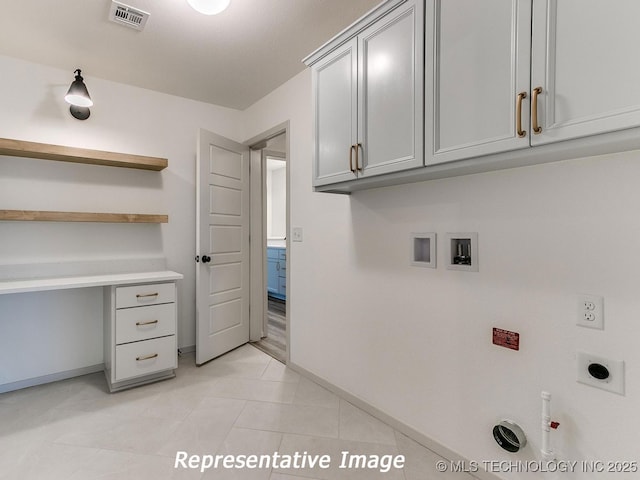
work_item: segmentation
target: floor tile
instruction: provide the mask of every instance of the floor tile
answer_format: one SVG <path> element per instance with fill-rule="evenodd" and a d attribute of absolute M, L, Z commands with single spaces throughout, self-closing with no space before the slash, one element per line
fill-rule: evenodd
<path fill-rule="evenodd" d="M 278 433 L 235 428 L 231 430 L 221 446 L 216 453 L 218 455 L 232 455 L 237 458 L 245 458 L 252 455 L 268 455 L 272 457 L 274 453 L 278 451 L 282 440 L 282 435 Z M 265 468 L 239 468 L 229 468 L 219 467 L 216 469 L 210 469 L 205 471 L 203 478 L 208 479 L 231 480 L 229 479 L 256 480 L 269 480 L 271 473 L 271 467 L 265 464 Z"/>
<path fill-rule="evenodd" d="M 103 373 L 93 374 L 0 395 L 0 480 L 129 480 L 208 480 L 376 480 L 472 480 L 468 474 L 437 473 L 435 466 L 439 456 L 310 380 L 293 371 L 252 346 L 246 345 L 200 367 L 195 366 L 194 353 L 181 355 L 176 378 L 112 394 L 108 392 Z M 311 455 L 330 455 L 332 468 L 238 468 L 209 470 L 174 468 L 178 451 L 193 455 L 282 455 L 306 452 Z M 385 473 L 371 464 L 340 468 L 343 450 L 368 460 L 401 453 L 407 457 L 404 470 L 392 469 Z"/>
<path fill-rule="evenodd" d="M 232 378 L 223 378 L 216 381 L 215 388 L 209 394 L 222 397 L 280 403 L 292 403 L 297 387 L 296 383 L 291 383 L 276 381 L 268 381 L 260 379 Z"/>
<path fill-rule="evenodd" d="M 297 433 L 338 438 L 338 411 L 321 407 L 254 402 L 249 402 L 238 419 L 235 426 L 241 428 L 248 428 L 287 433 Z"/>
<path fill-rule="evenodd" d="M 343 439 L 392 445 L 396 445 L 396 441 L 393 429 L 389 426 L 355 406 L 344 400 L 340 400 L 340 438 Z"/>
<path fill-rule="evenodd" d="M 318 437 L 286 434 L 279 451 L 284 455 L 292 455 L 298 452 L 306 452 L 310 455 L 328 455 L 331 461 L 329 468 L 274 469 L 274 473 L 286 473 L 303 477 L 312 477 L 324 480 L 365 480 L 383 478 L 387 480 L 405 480 L 403 469 L 391 468 L 390 462 L 399 454 L 398 449 L 394 446 Z M 361 464 L 356 457 L 367 459 L 367 464 Z M 371 463 L 377 461 L 377 466 Z"/>
<path fill-rule="evenodd" d="M 472 480 L 475 478 L 466 473 L 450 472 L 439 472 L 436 467 L 437 462 L 445 460 L 440 456 L 406 436 L 396 431 L 396 438 L 398 450 L 405 456 L 406 460 L 404 472 L 406 480 Z"/>
<path fill-rule="evenodd" d="M 284 382 L 298 383 L 300 380 L 300 375 L 296 372 L 289 368 L 285 365 L 277 360 L 271 359 L 264 373 L 261 378 L 264 380 L 268 380 Z"/>
<path fill-rule="evenodd" d="M 174 468 L 174 459 L 149 455 L 132 454 L 107 450 L 100 450 L 97 455 L 93 457 L 91 463 L 82 467 L 67 479 L 70 480 L 198 480 L 202 478 L 202 473 L 198 470 L 191 469 L 187 470 Z"/>
<path fill-rule="evenodd" d="M 204 455 L 212 454 L 217 450 L 229 433 L 236 419 L 245 406 L 245 402 L 241 400 L 213 398 L 205 398 L 201 402 L 184 421 L 179 424 L 154 452 L 158 454 L 175 458 L 177 451 L 185 451 L 191 454 Z"/>
<path fill-rule="evenodd" d="M 277 473 L 273 473 L 269 479 L 270 480 L 322 480 L 318 478 L 306 477 L 292 476 L 290 475 Z"/>
<path fill-rule="evenodd" d="M 308 405 L 329 408 L 339 408 L 339 397 L 328 390 L 306 378 L 302 377 L 298 383 L 298 387 L 293 400 L 293 404 Z"/>

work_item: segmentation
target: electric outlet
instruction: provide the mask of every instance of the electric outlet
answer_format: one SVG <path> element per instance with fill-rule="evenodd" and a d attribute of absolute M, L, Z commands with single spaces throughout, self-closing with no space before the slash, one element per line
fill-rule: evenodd
<path fill-rule="evenodd" d="M 604 301 L 603 297 L 591 295 L 582 295 L 578 297 L 577 308 L 577 325 L 584 327 L 603 330 L 604 328 Z"/>
<path fill-rule="evenodd" d="M 303 240 L 303 229 L 300 227 L 293 227 L 292 230 L 292 241 L 297 242 L 302 242 Z"/>
<path fill-rule="evenodd" d="M 613 360 L 582 352 L 578 352 L 577 357 L 577 381 L 581 383 L 622 395 L 624 395 L 624 387 L 625 383 L 624 372 L 624 361 Z"/>

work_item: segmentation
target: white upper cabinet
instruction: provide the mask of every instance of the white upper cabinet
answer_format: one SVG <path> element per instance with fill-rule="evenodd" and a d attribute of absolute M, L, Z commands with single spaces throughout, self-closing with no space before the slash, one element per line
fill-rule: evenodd
<path fill-rule="evenodd" d="M 434 26 L 433 48 L 427 51 L 427 92 L 432 92 L 426 112 L 433 112 L 433 125 L 427 121 L 426 136 L 427 165 L 476 157 L 640 126 L 640 68 L 634 60 L 640 41 L 640 29 L 637 22 L 640 17 L 640 0 L 482 0 L 427 0 L 427 12 L 433 10 Z"/>
<path fill-rule="evenodd" d="M 431 164 L 528 147 L 528 135 L 529 117 L 530 63 L 531 13 L 531 0 L 427 0 L 427 21 L 432 18 L 435 24 L 433 48 L 427 50 L 427 70 L 435 73 L 428 76 L 426 91 L 433 94 L 428 112 L 433 111 L 433 121 L 427 121 L 426 134 L 427 164 Z"/>
<path fill-rule="evenodd" d="M 358 36 L 359 66 L 358 88 L 359 108 L 358 136 L 359 176 L 369 176 L 423 166 L 423 101 L 424 83 L 423 14 L 422 1 L 412 1 L 402 6 L 368 28 Z"/>
<path fill-rule="evenodd" d="M 314 104 L 314 190 L 347 193 L 357 190 L 500 169 L 640 148 L 640 64 L 636 59 L 640 43 L 640 0 L 386 0 L 304 60 L 312 69 Z"/>
<path fill-rule="evenodd" d="M 357 142 L 357 101 L 357 39 L 354 38 L 315 64 L 312 70 L 312 77 L 314 97 L 314 159 L 314 179 L 316 185 L 329 184 L 353 179 L 355 175 L 355 157 L 354 146 Z"/>
<path fill-rule="evenodd" d="M 314 186 L 328 185 L 423 166 L 424 106 L 424 0 L 392 0 L 383 3 L 305 60 L 312 68 L 314 114 Z"/>
<path fill-rule="evenodd" d="M 533 0 L 532 89 L 540 88 L 537 105 L 537 118 L 541 132 L 531 136 L 531 144 L 536 145 L 640 126 L 640 65 L 638 61 L 638 50 L 640 46 L 640 0 Z"/>

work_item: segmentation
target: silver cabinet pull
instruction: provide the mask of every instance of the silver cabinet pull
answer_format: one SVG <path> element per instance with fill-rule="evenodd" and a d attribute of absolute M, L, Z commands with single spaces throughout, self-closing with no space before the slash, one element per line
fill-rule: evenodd
<path fill-rule="evenodd" d="M 154 354 L 152 354 L 144 356 L 136 357 L 136 361 L 142 361 L 152 359 L 158 357 L 158 354 L 156 353 Z"/>
<path fill-rule="evenodd" d="M 136 326 L 143 326 L 155 324 L 159 323 L 159 321 L 157 319 L 155 320 L 143 322 L 136 322 Z"/>

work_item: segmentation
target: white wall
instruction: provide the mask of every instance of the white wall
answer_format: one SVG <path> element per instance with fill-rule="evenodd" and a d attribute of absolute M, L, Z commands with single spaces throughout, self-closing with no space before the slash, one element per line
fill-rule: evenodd
<path fill-rule="evenodd" d="M 271 169 L 267 171 L 267 238 L 281 239 L 286 236 L 286 163 L 281 161 L 268 159 L 267 162 L 275 162 L 285 164 L 280 168 Z"/>
<path fill-rule="evenodd" d="M 540 391 L 551 391 L 553 417 L 562 424 L 551 440 L 563 460 L 637 460 L 640 388 L 636 380 L 640 357 L 638 346 L 640 299 L 638 294 L 640 258 L 635 251 L 640 243 L 639 201 L 640 151 L 366 191 L 347 196 L 311 192 L 311 81 L 307 70 L 247 110 L 247 139 L 285 120 L 291 121 L 291 226 L 304 227 L 304 243 L 291 243 L 288 295 L 291 323 L 291 361 L 358 397 L 427 436 L 473 460 L 540 460 Z M 575 353 L 580 350 L 626 361 L 627 392 L 623 397 L 576 383 Z M 478 231 L 480 272 L 472 273 L 444 269 L 444 233 Z M 522 424 L 531 442 L 518 457 L 504 453 L 492 440 L 491 427 L 504 416 Z M 605 296 L 605 332 L 576 327 L 576 296 L 582 292 Z M 411 232 L 438 232 L 438 268 L 434 270 L 409 266 Z M 521 349 L 518 353 L 491 344 L 492 326 L 520 332 Z M 509 475 L 504 478 L 539 478 L 526 473 Z M 579 473 L 574 478 L 592 478 Z"/>
<path fill-rule="evenodd" d="M 178 283 L 179 347 L 195 344 L 195 162 L 197 130 L 201 127 L 241 141 L 241 112 L 93 78 L 86 71 L 85 81 L 95 104 L 87 121 L 79 121 L 71 117 L 63 98 L 73 78 L 73 71 L 59 70 L 0 56 L 0 137 L 169 158 L 169 167 L 160 173 L 129 169 L 71 164 L 9 157 L 0 157 L 0 208 L 46 210 L 143 213 L 168 213 L 170 223 L 161 225 L 82 224 L 23 222 L 0 222 L 0 265 L 60 261 L 89 261 L 150 256 L 166 256 L 169 268 L 184 274 L 186 278 Z M 45 294 L 13 295 L 0 298 L 0 384 L 102 362 L 101 295 L 92 288 L 83 293 L 67 292 L 52 296 Z M 35 303 L 39 303 L 42 321 L 24 322 L 23 308 L 32 310 Z M 56 357 L 58 351 L 81 351 L 72 363 Z M 78 297 L 84 298 L 83 308 L 75 311 L 67 306 Z M 64 336 L 55 332 L 63 318 L 68 330 Z M 26 349 L 24 339 L 31 339 Z"/>

